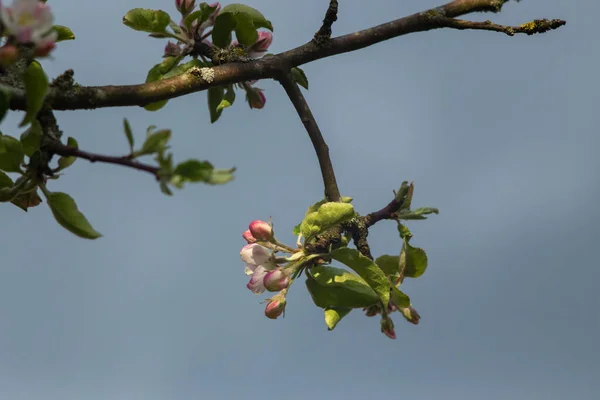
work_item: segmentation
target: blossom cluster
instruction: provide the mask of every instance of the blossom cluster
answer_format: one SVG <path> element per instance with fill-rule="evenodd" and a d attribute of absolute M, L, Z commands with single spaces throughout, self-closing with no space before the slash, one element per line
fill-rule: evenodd
<path fill-rule="evenodd" d="M 6 65 L 15 61 L 18 58 L 19 52 L 16 45 L 31 45 L 33 48 L 33 56 L 38 57 L 43 57 L 48 56 L 55 47 L 55 43 L 58 37 L 57 32 L 53 30 L 53 26 L 54 18 L 49 6 L 45 3 L 38 0 L 14 0 L 11 6 L 5 7 L 0 0 L 0 19 L 3 29 L 2 34 L 8 38 L 6 43 L 0 50 L 0 63 Z"/>
<path fill-rule="evenodd" d="M 196 0 L 175 0 L 175 4 L 182 17 L 179 27 L 179 35 L 177 35 L 178 42 L 169 41 L 166 45 L 164 51 L 164 57 L 174 57 L 183 56 L 194 53 L 198 49 L 202 47 L 212 49 L 213 45 L 209 38 L 212 32 L 211 28 L 214 26 L 217 17 L 221 10 L 221 6 L 219 2 L 211 3 L 209 7 L 215 9 L 206 21 L 200 23 L 196 19 L 188 28 L 184 21 L 194 10 L 196 6 Z M 267 101 L 262 89 L 254 86 L 257 81 L 248 81 L 237 84 L 238 87 L 246 91 L 246 99 L 251 109 L 262 109 Z M 258 38 L 255 43 L 244 50 L 249 58 L 256 59 L 265 55 L 273 39 L 272 33 L 267 31 L 258 31 Z M 229 46 L 232 49 L 241 47 L 237 40 L 233 40 Z"/>

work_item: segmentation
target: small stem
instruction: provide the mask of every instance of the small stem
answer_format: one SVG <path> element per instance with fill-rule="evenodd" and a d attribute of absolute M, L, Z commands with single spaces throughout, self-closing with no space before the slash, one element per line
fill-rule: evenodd
<path fill-rule="evenodd" d="M 294 106 L 310 138 L 316 153 L 320 167 L 325 190 L 325 195 L 328 200 L 333 202 L 337 202 L 341 201 L 341 195 L 338 188 L 332 163 L 329 154 L 329 149 L 325 141 L 313 115 L 303 95 L 298 86 L 293 79 L 289 70 L 280 75 L 277 79 L 285 90 L 290 100 Z"/>

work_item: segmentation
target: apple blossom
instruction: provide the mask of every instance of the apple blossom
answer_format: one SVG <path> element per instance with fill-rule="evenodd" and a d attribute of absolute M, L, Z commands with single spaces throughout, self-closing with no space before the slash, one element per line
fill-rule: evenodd
<path fill-rule="evenodd" d="M 271 226 L 267 222 L 259 220 L 253 220 L 249 226 L 249 230 L 254 238 L 258 240 L 267 241 L 271 240 L 273 237 L 273 231 Z"/>
<path fill-rule="evenodd" d="M 47 4 L 38 0 L 14 0 L 12 6 L 8 7 L 0 6 L 1 21 L 9 36 L 14 37 L 17 42 L 26 44 L 33 43 L 38 51 L 38 56 L 46 56 L 54 47 L 54 43 L 57 38 L 57 33 L 52 30 L 54 18 Z"/>
<path fill-rule="evenodd" d="M 288 287 L 290 283 L 290 279 L 287 273 L 281 268 L 278 268 L 267 272 L 263 279 L 263 284 L 265 288 L 269 291 L 274 292 L 280 291 Z"/>

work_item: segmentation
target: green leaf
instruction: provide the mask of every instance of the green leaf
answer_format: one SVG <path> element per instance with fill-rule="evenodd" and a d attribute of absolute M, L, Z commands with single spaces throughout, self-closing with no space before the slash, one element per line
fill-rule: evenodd
<path fill-rule="evenodd" d="M 183 162 L 182 162 L 175 167 L 174 174 L 182 177 L 186 181 L 193 182 L 197 182 L 206 181 L 212 173 L 213 167 L 211 163 L 205 161 L 201 162 L 197 160 L 188 160 Z"/>
<path fill-rule="evenodd" d="M 74 40 L 75 36 L 73 32 L 68 27 L 60 25 L 54 25 L 52 29 L 57 33 L 57 37 L 56 42 L 59 42 L 69 40 Z"/>
<path fill-rule="evenodd" d="M 130 149 L 130 153 L 133 153 L 134 149 L 134 138 L 132 130 L 130 125 L 126 117 L 123 121 L 124 125 L 124 130 Z"/>
<path fill-rule="evenodd" d="M 58 170 L 56 171 L 60 171 L 65 169 L 72 165 L 77 159 L 77 157 L 71 156 L 61 156 L 58 161 Z M 67 141 L 67 145 L 71 147 L 78 148 L 78 144 L 76 140 L 72 137 L 68 137 Z"/>
<path fill-rule="evenodd" d="M 384 273 L 388 276 L 392 275 L 392 276 L 396 275 L 400 273 L 400 257 L 398 256 L 386 255 L 382 255 L 375 260 L 375 263 L 382 269 Z"/>
<path fill-rule="evenodd" d="M 340 248 L 331 252 L 331 257 L 354 270 L 360 277 L 364 279 L 369 286 L 378 294 L 384 304 L 388 304 L 389 300 L 391 283 L 383 271 L 371 260 L 367 257 L 363 256 L 358 250 L 349 248 Z"/>
<path fill-rule="evenodd" d="M 405 308 L 410 306 L 410 298 L 396 287 L 392 285 L 392 289 L 390 295 L 390 301 L 400 309 Z"/>
<path fill-rule="evenodd" d="M 408 220 L 423 220 L 428 218 L 424 215 L 435 213 L 433 214 L 439 214 L 439 210 L 437 208 L 427 207 L 424 207 L 413 210 L 401 210 L 396 213 L 399 219 Z"/>
<path fill-rule="evenodd" d="M 213 44 L 218 47 L 223 48 L 229 45 L 232 39 L 232 31 L 235 31 L 238 42 L 246 46 L 250 46 L 256 42 L 258 38 L 257 28 L 266 28 L 273 32 L 273 25 L 257 10 L 244 4 L 229 4 L 222 9 L 215 20 L 212 33 Z"/>
<path fill-rule="evenodd" d="M 222 112 L 222 109 L 218 109 L 219 104 L 220 104 L 224 97 L 224 87 L 212 87 L 208 89 L 208 106 L 210 114 L 211 123 L 216 122 L 219 118 Z"/>
<path fill-rule="evenodd" d="M 217 107 L 217 111 L 221 110 L 225 108 L 229 107 L 234 103 L 236 95 L 235 94 L 235 90 L 232 84 L 231 84 L 227 86 L 227 90 L 225 92 L 223 99 L 219 104 Z"/>
<path fill-rule="evenodd" d="M 197 20 L 198 26 L 208 20 L 211 15 L 215 12 L 218 6 L 216 4 L 214 7 L 209 5 L 205 2 L 204 2 L 199 5 L 199 10 L 193 12 L 184 18 L 183 23 L 185 27 L 189 30 L 191 29 L 191 25 Z"/>
<path fill-rule="evenodd" d="M 135 152 L 134 154 L 136 157 L 155 153 L 165 148 L 171 136 L 171 130 L 161 130 L 151 133 L 149 133 L 141 149 Z"/>
<path fill-rule="evenodd" d="M 411 246 L 406 239 L 400 256 L 400 269 L 404 271 L 403 274 L 406 277 L 416 278 L 421 276 L 426 270 L 428 263 L 426 252 L 420 248 Z"/>
<path fill-rule="evenodd" d="M 214 185 L 224 184 L 229 182 L 234 179 L 233 173 L 235 172 L 236 168 L 229 169 L 213 169 L 211 174 L 209 178 L 206 183 Z"/>
<path fill-rule="evenodd" d="M 308 90 L 309 86 L 309 84 L 306 76 L 303 70 L 298 67 L 295 67 L 291 69 L 291 73 L 294 80 L 297 84 Z"/>
<path fill-rule="evenodd" d="M 163 79 L 164 75 L 169 73 L 177 64 L 181 59 L 181 57 L 166 57 L 162 62 L 153 66 L 149 71 L 145 82 L 148 83 L 154 82 Z M 167 104 L 168 100 L 162 100 L 156 102 L 150 103 L 144 106 L 145 109 L 149 111 L 156 111 L 162 108 Z"/>
<path fill-rule="evenodd" d="M 0 171 L 0 189 L 5 188 L 10 188 L 13 186 L 13 182 L 11 178 L 5 173 L 2 171 Z"/>
<path fill-rule="evenodd" d="M 377 297 L 377 295 L 364 279 L 357 275 L 345 269 L 328 266 L 315 266 L 310 269 L 310 273 L 316 282 L 323 286 L 344 287 L 350 290 L 372 297 Z"/>
<path fill-rule="evenodd" d="M 329 331 L 333 330 L 342 318 L 351 312 L 353 310 L 350 308 L 333 308 L 329 307 L 324 309 L 324 319 Z"/>
<path fill-rule="evenodd" d="M 360 293 L 343 286 L 322 286 L 314 280 L 310 278 L 307 278 L 306 285 L 315 305 L 321 308 L 333 307 L 340 308 L 359 308 L 368 307 L 378 302 L 379 298 L 373 293 L 373 295 L 365 295 L 364 293 Z"/>
<path fill-rule="evenodd" d="M 409 242 L 412 237 L 413 236 L 409 229 L 404 225 L 400 223 L 399 222 L 397 227 L 401 238 Z"/>
<path fill-rule="evenodd" d="M 35 152 L 39 150 L 42 137 L 43 134 L 41 125 L 37 119 L 32 122 L 32 123 L 26 131 L 21 134 L 20 139 L 25 155 L 31 157 Z"/>
<path fill-rule="evenodd" d="M 300 235 L 301 231 L 301 223 L 300 223 L 295 226 L 294 225 L 293 232 L 292 230 L 294 236 L 296 236 Z"/>
<path fill-rule="evenodd" d="M 79 237 L 89 239 L 95 239 L 102 236 L 101 234 L 94 230 L 84 215 L 79 211 L 75 202 L 68 194 L 59 192 L 48 192 L 46 196 L 48 204 L 57 222 L 66 229 Z"/>
<path fill-rule="evenodd" d="M 10 96 L 11 96 L 10 92 L 0 89 L 0 121 L 1 123 L 10 108 Z"/>
<path fill-rule="evenodd" d="M 32 61 L 23 74 L 23 79 L 25 88 L 26 102 L 26 115 L 18 127 L 23 127 L 34 120 L 43 105 L 48 88 L 48 79 L 40 64 L 36 61 Z"/>
<path fill-rule="evenodd" d="M 7 172 L 20 172 L 24 157 L 24 153 L 22 145 L 20 141 L 10 136 L 5 136 L 0 133 L 0 170 L 3 170 Z"/>
<path fill-rule="evenodd" d="M 164 33 L 171 20 L 169 14 L 161 10 L 144 9 L 140 8 L 136 8 L 129 11 L 123 18 L 123 23 L 127 26 L 135 30 L 153 33 Z"/>
<path fill-rule="evenodd" d="M 353 207 L 350 203 L 332 202 L 321 204 L 316 211 L 307 214 L 301 224 L 301 233 L 307 238 L 322 232 L 337 224 L 348 221 L 356 215 Z"/>
<path fill-rule="evenodd" d="M 210 67 L 213 64 L 208 63 L 195 59 L 188 62 L 177 66 L 164 73 L 164 75 L 161 79 L 165 79 L 180 75 L 189 71 L 194 68 Z"/>
<path fill-rule="evenodd" d="M 28 208 L 35 207 L 41 204 L 42 200 L 38 193 L 37 188 L 32 191 L 26 193 L 22 193 L 15 197 L 11 202 L 13 204 L 20 208 L 26 212 L 28 211 Z"/>

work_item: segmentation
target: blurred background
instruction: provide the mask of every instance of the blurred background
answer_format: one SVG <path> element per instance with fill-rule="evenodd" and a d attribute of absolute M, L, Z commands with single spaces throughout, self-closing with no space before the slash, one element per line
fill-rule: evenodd
<path fill-rule="evenodd" d="M 1 239 L 0 286 L 0 399 L 118 400 L 268 398 L 360 399 L 366 397 L 421 399 L 597 399 L 600 394 L 599 302 L 595 288 L 600 278 L 597 243 L 600 234 L 599 123 L 598 1 L 532 0 L 508 3 L 500 14 L 476 14 L 466 18 L 516 25 L 537 18 L 566 18 L 567 26 L 544 35 L 511 37 L 493 32 L 439 30 L 409 35 L 358 51 L 303 65 L 311 85 L 306 97 L 329 145 L 342 194 L 354 197 L 355 208 L 363 215 L 386 205 L 403 180 L 415 181 L 414 206 L 438 206 L 441 215 L 408 224 L 415 236 L 411 243 L 427 250 L 430 264 L 425 275 L 402 285 L 423 318 L 417 327 L 395 314 L 397 341 L 388 340 L 379 330 L 379 319 L 352 312 L 332 333 L 326 330 L 321 310 L 314 306 L 301 281 L 291 289 L 285 319 L 265 319 L 263 298 L 250 293 L 239 256 L 243 232 L 251 220 L 273 218 L 278 238 L 292 244 L 292 227 L 300 221 L 308 205 L 322 198 L 323 190 L 316 157 L 302 125 L 282 89 L 273 81 L 258 82 L 268 98 L 264 110 L 250 110 L 239 92 L 237 102 L 211 126 L 204 92 L 173 100 L 155 114 L 136 107 L 56 113 L 65 136 L 74 136 L 83 150 L 118 155 L 128 151 L 121 120 L 127 116 L 140 143 L 149 124 L 173 130 L 172 148 L 176 159 L 205 158 L 220 168 L 237 167 L 236 180 L 224 186 L 191 185 L 168 198 L 149 175 L 120 167 L 79 161 L 49 188 L 70 193 L 103 238 L 92 242 L 79 239 L 58 226 L 44 204 L 25 213 L 12 205 L 0 206 Z M 51 79 L 71 67 L 81 85 L 130 84 L 143 82 L 149 68 L 160 60 L 165 42 L 125 27 L 120 20 L 131 7 L 162 8 L 176 18 L 174 0 L 84 1 L 50 0 L 57 22 L 74 30 L 77 40 L 59 44 L 53 59 L 43 63 Z M 307 42 L 319 27 L 329 1 L 282 2 L 274 0 L 245 0 L 272 21 L 275 28 L 271 51 L 277 53 Z M 334 35 L 349 33 L 438 5 L 440 0 L 400 1 L 342 1 Z M 383 221 L 369 235 L 374 255 L 398 253 L 401 244 L 394 224 Z M 14 112 L 1 124 L 3 133 L 18 136 L 21 114 Z"/>

